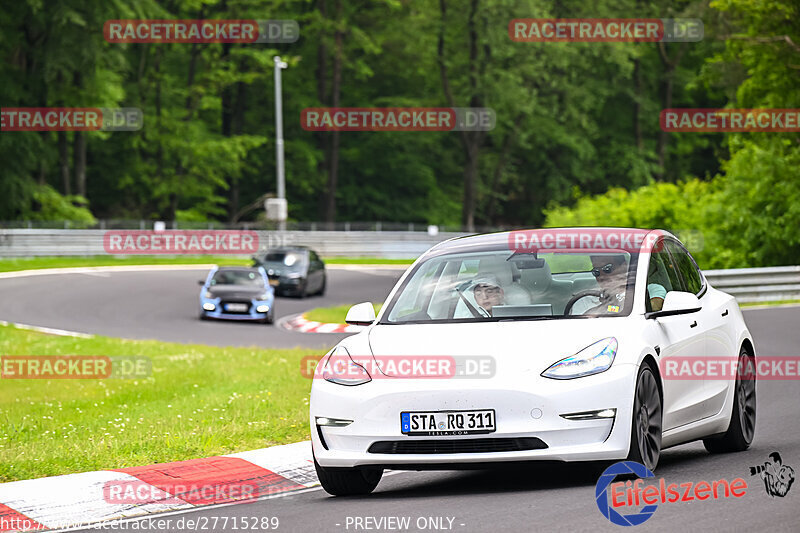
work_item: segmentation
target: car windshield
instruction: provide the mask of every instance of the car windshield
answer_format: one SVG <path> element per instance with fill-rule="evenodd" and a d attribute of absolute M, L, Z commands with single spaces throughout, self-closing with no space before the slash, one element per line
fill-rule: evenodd
<path fill-rule="evenodd" d="M 549 319 L 562 318 L 584 318 L 604 316 L 628 316 L 632 310 L 636 255 L 625 251 L 560 250 L 555 253 L 522 253 L 506 250 L 465 253 L 454 253 L 435 256 L 418 265 L 392 299 L 382 319 L 386 324 L 413 323 Z"/>
<path fill-rule="evenodd" d="M 295 252 L 275 251 L 277 252 L 268 252 L 265 256 L 265 262 L 270 263 L 278 263 L 288 267 L 298 266 L 302 264 L 303 254 Z"/>
<path fill-rule="evenodd" d="M 241 270 L 222 270 L 215 273 L 214 277 L 212 278 L 211 285 L 232 285 L 255 286 L 263 286 L 264 282 L 262 276 L 257 272 Z"/>

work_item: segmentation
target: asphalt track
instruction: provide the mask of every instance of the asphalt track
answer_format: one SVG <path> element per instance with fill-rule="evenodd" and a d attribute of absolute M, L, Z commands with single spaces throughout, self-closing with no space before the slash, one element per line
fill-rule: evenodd
<path fill-rule="evenodd" d="M 228 321 L 202 321 L 198 319 L 200 288 L 196 281 L 205 278 L 206 272 L 199 270 L 71 273 L 0 279 L 0 294 L 5 305 L 0 306 L 0 320 L 42 327 L 131 339 L 153 339 L 174 342 L 226 346 L 254 346 L 280 348 L 300 346 L 314 348 L 333 346 L 344 334 L 309 334 L 286 330 L 275 325 Z M 306 298 L 278 297 L 276 303 L 276 320 L 315 308 L 367 301 L 383 302 L 404 269 L 371 269 L 329 268 L 326 295 Z"/>
<path fill-rule="evenodd" d="M 173 514 L 167 513 L 127 522 L 126 530 L 153 528 L 152 519 L 171 518 L 172 526 L 162 530 L 180 532 L 201 529 L 188 527 L 186 520 L 206 519 L 206 531 L 242 531 L 244 523 L 233 519 L 277 517 L 280 523 L 277 532 L 397 531 L 401 529 L 380 527 L 373 521 L 392 517 L 410 517 L 409 531 L 619 531 L 621 527 L 608 522 L 598 511 L 594 498 L 596 474 L 580 465 L 537 465 L 490 471 L 432 472 L 404 472 L 385 476 L 374 494 L 367 497 L 332 498 L 319 488 L 244 504 L 210 507 Z M 6 305 L 0 310 L 0 319 L 44 326 L 132 338 L 160 338 L 182 342 L 247 345 L 308 345 L 297 336 L 324 337 L 329 345 L 337 336 L 281 332 L 264 325 L 199 323 L 194 313 L 197 272 L 146 273 L 142 274 L 78 275 L 0 280 L 0 292 Z M 664 450 L 656 475 L 668 483 L 745 479 L 749 487 L 742 498 L 670 503 L 660 503 L 654 515 L 645 523 L 630 529 L 638 531 L 800 531 L 800 479 L 796 481 L 785 498 L 769 497 L 760 478 L 750 476 L 748 467 L 763 464 L 771 452 L 780 451 L 784 463 L 800 474 L 800 384 L 796 381 L 759 381 L 758 386 L 758 415 L 755 441 L 747 452 L 725 455 L 709 455 L 699 442 Z M 745 318 L 754 337 L 759 356 L 797 355 L 800 344 L 800 306 L 745 311 Z M 379 291 L 388 291 L 399 272 L 378 274 L 332 271 L 329 295 L 314 300 L 279 300 L 279 317 L 311 307 L 364 300 L 380 300 Z M 442 517 L 442 528 L 431 527 L 428 519 Z M 247 531 L 267 531 L 263 529 L 247 527 Z"/>

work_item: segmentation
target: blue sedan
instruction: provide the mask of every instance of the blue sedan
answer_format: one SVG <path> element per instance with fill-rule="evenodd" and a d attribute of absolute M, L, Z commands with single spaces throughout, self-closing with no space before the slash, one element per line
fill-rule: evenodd
<path fill-rule="evenodd" d="M 210 318 L 219 319 L 258 321 L 269 324 L 274 323 L 274 290 L 264 268 L 234 267 L 214 267 L 209 273 L 205 281 L 198 282 L 203 286 L 200 292 L 200 319 Z"/>

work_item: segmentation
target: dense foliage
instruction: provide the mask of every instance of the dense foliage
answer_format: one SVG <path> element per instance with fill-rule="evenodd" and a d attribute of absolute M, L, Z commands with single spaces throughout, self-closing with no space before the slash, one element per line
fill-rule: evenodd
<path fill-rule="evenodd" d="M 157 219 L 195 221 L 243 221 L 261 216 L 263 197 L 275 192 L 273 55 L 281 55 L 290 66 L 283 73 L 287 190 L 291 219 L 302 221 L 385 221 L 497 227 L 578 224 L 657 226 L 702 233 L 704 267 L 797 263 L 800 259 L 800 145 L 797 134 L 762 133 L 732 134 L 662 133 L 657 118 L 664 107 L 800 107 L 800 9 L 794 0 L 669 0 L 662 2 L 635 0 L 355 0 L 21 0 L 5 3 L 0 20 L 0 104 L 5 107 L 70 106 L 139 107 L 145 112 L 145 127 L 137 132 L 0 133 L 0 220 L 71 220 L 89 225 L 96 218 Z M 433 133 L 310 133 L 301 128 L 299 117 L 304 107 L 489 106 L 497 112 L 497 127 L 487 134 Z M 508 38 L 508 21 L 527 17 L 697 17 L 705 22 L 705 39 L 697 43 L 519 43 Z M 132 19 L 294 19 L 300 23 L 301 39 L 291 44 L 111 44 L 102 38 L 105 20 Z"/>

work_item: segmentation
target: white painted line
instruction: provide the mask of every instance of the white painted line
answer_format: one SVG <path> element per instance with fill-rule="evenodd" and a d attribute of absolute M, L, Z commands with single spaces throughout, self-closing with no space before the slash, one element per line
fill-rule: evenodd
<path fill-rule="evenodd" d="M 0 272 L 0 279 L 46 275 L 69 274 L 85 274 L 90 275 L 95 274 L 120 272 L 155 271 L 178 271 L 209 270 L 217 264 L 166 264 L 164 265 L 130 265 L 82 267 L 45 268 L 6 272 Z M 408 265 L 387 265 L 383 264 L 369 265 L 326 265 L 326 269 L 337 270 L 363 271 L 378 270 L 405 270 Z"/>
<path fill-rule="evenodd" d="M 771 309 L 782 308 L 799 308 L 800 304 L 794 303 L 787 303 L 789 304 L 766 305 L 756 305 L 752 306 L 740 307 L 743 312 L 753 310 Z"/>
<path fill-rule="evenodd" d="M 334 264 L 330 265 L 326 264 L 324 268 L 331 270 L 367 271 L 372 270 L 383 270 L 404 271 L 413 263 L 410 263 L 406 265 L 379 264 Z"/>
<path fill-rule="evenodd" d="M 69 274 L 90 274 L 121 272 L 156 271 L 178 271 L 209 270 L 215 266 L 215 264 L 192 264 L 188 265 L 129 265 L 88 267 L 48 268 L 7 272 L 0 272 L 0 279 L 46 275 Z"/>
<path fill-rule="evenodd" d="M 4 321 L 0 320 L 0 325 L 17 327 L 17 329 L 28 330 L 39 332 L 52 335 L 82 338 L 93 338 L 95 335 L 65 330 L 17 323 Z"/>

